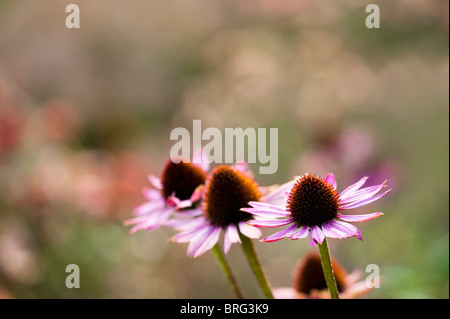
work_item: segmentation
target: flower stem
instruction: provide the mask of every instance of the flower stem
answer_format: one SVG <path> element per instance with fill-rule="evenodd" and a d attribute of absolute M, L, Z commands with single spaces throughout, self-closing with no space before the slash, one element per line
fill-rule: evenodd
<path fill-rule="evenodd" d="M 269 283 L 263 270 L 260 263 L 252 242 L 251 239 L 239 233 L 242 244 L 243 249 L 248 261 L 264 295 L 268 299 L 274 299 Z"/>
<path fill-rule="evenodd" d="M 215 255 L 220 267 L 224 274 L 227 278 L 231 286 L 233 291 L 238 299 L 244 299 L 244 298 L 240 290 L 236 280 L 227 261 L 226 260 L 219 246 L 216 244 L 212 249 Z"/>
<path fill-rule="evenodd" d="M 322 243 L 323 244 L 318 244 L 319 251 L 321 259 L 322 265 L 323 270 L 326 282 L 332 299 L 339 299 L 339 296 L 335 279 L 332 266 L 328 247 L 326 238 L 325 237 Z"/>

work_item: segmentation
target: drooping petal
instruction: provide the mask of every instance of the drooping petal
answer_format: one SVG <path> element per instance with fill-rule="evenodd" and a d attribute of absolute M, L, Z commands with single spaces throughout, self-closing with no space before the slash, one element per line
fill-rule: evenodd
<path fill-rule="evenodd" d="M 375 213 L 359 215 L 349 215 L 337 214 L 337 218 L 343 221 L 350 222 L 363 222 L 371 220 L 376 218 L 382 215 L 385 215 L 381 212 L 375 212 Z"/>
<path fill-rule="evenodd" d="M 254 220 L 249 220 L 247 223 L 252 226 L 263 228 L 270 228 L 283 226 L 291 223 L 294 221 L 291 219 L 281 219 L 277 220 L 271 219 L 252 219 Z"/>
<path fill-rule="evenodd" d="M 389 189 L 389 190 L 383 193 L 369 198 L 361 201 L 351 203 L 351 204 L 342 205 L 341 204 L 340 209 L 350 209 L 366 205 L 381 198 L 391 191 L 391 189 Z"/>
<path fill-rule="evenodd" d="M 225 230 L 224 239 L 224 252 L 227 253 L 228 253 L 232 243 L 241 242 L 239 236 L 238 230 L 236 226 L 234 224 L 230 224 Z"/>
<path fill-rule="evenodd" d="M 368 178 L 369 177 L 363 177 L 357 182 L 353 184 L 340 193 L 340 196 L 341 198 L 347 196 L 349 192 L 353 192 L 357 190 L 364 185 L 364 184 Z"/>
<path fill-rule="evenodd" d="M 211 233 L 211 232 L 215 227 L 211 225 L 207 224 L 205 224 L 200 228 L 196 230 L 194 236 L 190 239 L 187 251 L 187 255 L 191 257 L 193 257 L 196 252 L 200 249 L 201 249 L 203 243 L 206 239 Z"/>
<path fill-rule="evenodd" d="M 190 210 L 184 210 L 180 212 L 174 211 L 172 218 L 168 219 L 161 224 L 165 226 L 172 228 L 178 231 L 186 230 L 194 227 L 203 223 L 205 223 L 202 211 L 201 209 L 194 209 Z"/>
<path fill-rule="evenodd" d="M 342 221 L 332 220 L 322 226 L 325 227 L 325 228 L 327 232 L 332 232 L 336 234 L 340 234 L 338 235 L 342 237 L 334 237 L 335 238 L 342 238 L 353 237 L 355 236 L 362 241 L 363 241 L 360 230 L 358 228 L 351 224 Z M 330 237 L 333 237 L 331 234 Z"/>
<path fill-rule="evenodd" d="M 209 250 L 218 242 L 222 229 L 221 227 L 214 227 L 211 232 L 204 241 L 201 247 L 197 250 L 193 256 L 194 258 L 199 256 L 205 252 Z"/>
<path fill-rule="evenodd" d="M 133 218 L 128 219 L 123 222 L 124 226 L 128 226 L 133 225 L 140 223 L 144 221 L 149 217 L 145 215 L 142 216 L 138 216 Z"/>
<path fill-rule="evenodd" d="M 281 231 L 275 233 L 261 240 L 263 242 L 272 242 L 280 240 L 286 237 L 290 236 L 290 234 L 298 228 L 298 225 L 294 224 Z"/>
<path fill-rule="evenodd" d="M 253 238 L 255 239 L 260 237 L 261 235 L 261 231 L 257 228 L 253 226 L 248 225 L 247 222 L 243 221 L 238 223 L 239 231 L 244 235 L 249 238 Z"/>
<path fill-rule="evenodd" d="M 293 232 L 292 233 L 288 238 L 292 240 L 296 240 L 299 239 L 304 238 L 308 235 L 309 231 L 309 227 L 308 226 L 304 226 Z"/>
<path fill-rule="evenodd" d="M 130 229 L 130 233 L 134 233 L 142 229 L 151 230 L 162 225 L 164 221 L 168 219 L 171 213 L 173 213 L 173 209 L 172 208 L 168 208 L 166 209 L 161 211 L 157 211 L 150 215 L 138 216 L 143 218 L 139 220 L 141 221 L 133 220 L 138 222 L 135 226 Z"/>
<path fill-rule="evenodd" d="M 335 177 L 333 173 L 328 173 L 326 177 L 325 176 L 325 181 L 332 185 L 335 190 L 337 187 L 337 183 Z"/>
<path fill-rule="evenodd" d="M 203 223 L 196 225 L 191 225 L 193 226 L 182 231 L 181 231 L 170 238 L 171 241 L 179 243 L 183 243 L 190 242 L 199 233 L 210 227 L 208 223 Z"/>
<path fill-rule="evenodd" d="M 150 214 L 156 211 L 160 210 L 164 208 L 166 204 L 164 200 L 161 198 L 160 200 L 156 200 L 151 202 L 147 202 L 138 206 L 134 208 L 134 214 L 137 216 L 141 215 Z"/>
<path fill-rule="evenodd" d="M 218 242 L 221 231 L 221 227 L 212 227 L 206 235 L 201 241 L 201 244 L 197 246 L 197 248 L 192 250 L 191 255 L 188 251 L 188 254 L 195 258 L 201 255 L 205 252 L 209 250 Z"/>
<path fill-rule="evenodd" d="M 176 219 L 171 219 L 173 227 L 175 230 L 182 231 L 188 230 L 199 226 L 203 224 L 208 224 L 205 217 L 204 216 L 200 216 L 199 217 L 187 219 L 188 218 Z M 200 209 L 197 210 L 201 212 L 201 215 L 203 214 L 202 213 Z"/>
<path fill-rule="evenodd" d="M 203 215 L 203 213 L 202 209 L 198 207 L 199 208 L 185 209 L 176 211 L 174 215 L 177 218 L 182 218 L 193 217 L 197 217 Z"/>
<path fill-rule="evenodd" d="M 359 230 L 355 227 L 353 228 L 355 229 L 347 229 L 349 228 L 338 224 L 339 223 L 333 220 L 326 223 L 322 224 L 322 229 L 326 237 L 337 238 L 341 239 L 342 238 L 346 238 L 350 237 L 359 236 L 360 234 Z"/>
<path fill-rule="evenodd" d="M 316 247 L 316 245 L 317 243 L 322 244 L 323 240 L 324 240 L 325 236 L 322 230 L 317 226 L 313 226 L 311 227 L 310 228 L 310 245 L 314 247 Z"/>

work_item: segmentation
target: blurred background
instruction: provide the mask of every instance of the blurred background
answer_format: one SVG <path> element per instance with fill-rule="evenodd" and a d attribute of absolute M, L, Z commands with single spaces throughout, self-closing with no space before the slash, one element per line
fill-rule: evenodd
<path fill-rule="evenodd" d="M 380 1 L 381 29 L 367 29 L 365 6 L 373 1 L 254 0 L 192 1 L 115 1 L 0 0 L 0 298 L 235 298 L 211 252 L 194 259 L 186 257 L 186 245 L 167 242 L 173 231 L 164 228 L 130 235 L 122 221 L 132 216 L 132 209 L 145 201 L 140 191 L 148 185 L 147 174 L 159 175 L 174 142 L 168 138 L 174 127 L 192 128 L 192 119 L 202 119 L 202 127 L 278 128 L 279 169 L 275 175 L 258 175 L 259 164 L 252 165 L 256 181 L 263 186 L 282 183 L 303 172 L 335 173 L 340 191 L 363 176 L 370 176 L 369 185 L 388 179 L 392 192 L 382 199 L 351 213 L 385 212 L 383 217 L 359 225 L 365 241 L 354 239 L 328 241 L 332 254 L 348 272 L 360 269 L 364 281 L 366 265 L 377 264 L 384 282 L 364 298 L 449 298 L 449 191 L 448 0 Z M 306 240 L 284 240 L 270 244 L 254 242 L 273 288 L 290 286 L 298 260 L 312 249 Z M 239 245 L 233 245 L 228 257 L 247 297 L 262 298 Z M 81 29 L 66 29 L 66 7 L 70 2 L 80 5 Z M 80 289 L 65 288 L 67 264 L 78 264 L 81 274 Z"/>

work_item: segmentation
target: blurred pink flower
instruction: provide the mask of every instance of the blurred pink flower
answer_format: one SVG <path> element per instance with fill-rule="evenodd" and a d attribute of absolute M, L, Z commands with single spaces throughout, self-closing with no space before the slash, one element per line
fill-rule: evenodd
<path fill-rule="evenodd" d="M 51 140 L 60 140 L 71 136 L 75 134 L 77 129 L 79 125 L 79 115 L 76 109 L 68 102 L 64 100 L 54 99 L 48 101 L 42 105 L 42 119 L 47 137 Z"/>
<path fill-rule="evenodd" d="M 149 175 L 149 180 L 153 187 L 144 189 L 143 194 L 148 201 L 134 209 L 134 213 L 136 217 L 129 219 L 124 222 L 125 226 L 134 225 L 129 232 L 133 233 L 142 229 L 152 230 L 166 224 L 171 217 L 179 212 L 184 217 L 198 214 L 196 210 L 189 210 L 202 198 L 203 192 L 203 185 L 206 179 L 206 175 L 209 168 L 209 163 L 201 150 L 195 153 L 191 163 L 182 160 L 178 163 L 174 163 L 171 159 L 168 160 L 163 170 L 160 178 L 153 175 Z"/>
<path fill-rule="evenodd" d="M 23 129 L 23 116 L 19 109 L 15 107 L 7 106 L 3 106 L 0 100 L 0 158 L 9 152 L 10 152 L 17 148 L 20 142 Z"/>

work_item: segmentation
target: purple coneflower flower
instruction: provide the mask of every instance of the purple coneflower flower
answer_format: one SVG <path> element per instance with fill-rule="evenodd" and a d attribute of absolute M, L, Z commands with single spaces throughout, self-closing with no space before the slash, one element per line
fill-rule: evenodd
<path fill-rule="evenodd" d="M 390 190 L 378 194 L 380 190 L 386 187 L 386 181 L 381 184 L 361 189 L 368 177 L 363 178 L 343 191 L 339 194 L 336 189 L 336 181 L 333 174 L 329 174 L 324 178 L 314 175 L 306 174 L 297 179 L 290 191 L 286 193 L 285 206 L 276 205 L 254 201 L 248 203 L 252 208 L 243 207 L 241 210 L 265 219 L 255 219 L 247 221 L 250 225 L 263 228 L 269 228 L 289 225 L 290 226 L 261 240 L 265 242 L 273 242 L 283 238 L 294 239 L 304 238 L 310 233 L 310 245 L 322 244 L 325 237 L 338 238 L 356 237 L 362 241 L 361 233 L 358 228 L 347 222 L 361 222 L 371 220 L 384 214 L 380 212 L 362 215 L 348 215 L 340 214 L 339 211 L 359 207 L 370 203 L 386 195 Z"/>
<path fill-rule="evenodd" d="M 262 196 L 261 190 L 254 180 L 246 173 L 246 165 L 240 164 L 231 166 L 221 165 L 215 168 L 208 178 L 205 184 L 204 195 L 201 207 L 195 209 L 202 215 L 189 221 L 183 220 L 172 220 L 171 226 L 180 232 L 172 237 L 172 241 L 180 243 L 189 243 L 187 254 L 192 257 L 196 257 L 211 249 L 219 240 L 221 232 L 224 231 L 224 250 L 226 254 L 231 247 L 232 243 L 241 242 L 240 233 L 250 238 L 259 238 L 261 234 L 260 230 L 247 224 L 253 215 L 241 211 L 241 207 L 245 207 L 250 202 L 261 200 Z"/>
<path fill-rule="evenodd" d="M 134 209 L 135 217 L 125 221 L 125 226 L 134 225 L 129 231 L 133 233 L 141 229 L 151 230 L 166 224 L 171 217 L 175 217 L 179 214 L 186 217 L 196 213 L 196 211 L 188 208 L 193 208 L 200 201 L 203 194 L 203 186 L 206 180 L 209 163 L 201 150 L 195 153 L 191 163 L 186 161 L 181 160 L 175 164 L 170 158 L 166 163 L 162 171 L 161 178 L 153 175 L 149 175 L 149 180 L 154 188 L 145 188 L 142 193 L 148 201 Z"/>
<path fill-rule="evenodd" d="M 304 256 L 298 264 L 294 275 L 292 287 L 281 287 L 273 289 L 274 296 L 278 299 L 330 299 L 330 294 L 328 290 L 321 263 L 321 258 L 319 254 L 315 252 L 310 252 Z M 333 258 L 331 258 L 333 271 L 335 278 L 337 288 L 342 299 L 352 299 L 360 297 L 370 292 L 373 288 L 366 285 L 365 281 L 358 281 L 361 276 L 361 271 L 355 270 L 350 274 Z"/>

